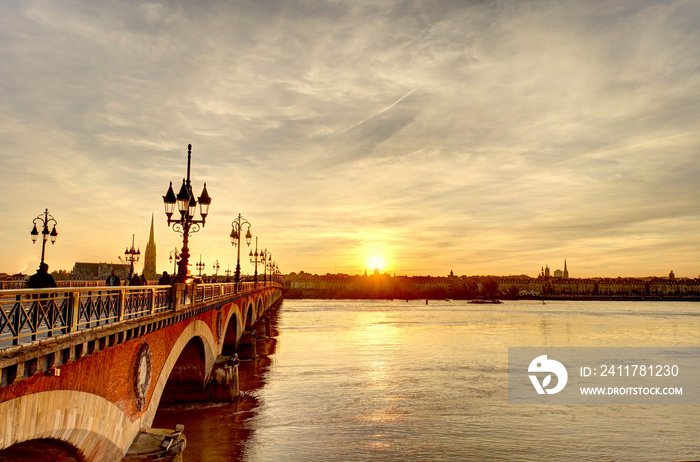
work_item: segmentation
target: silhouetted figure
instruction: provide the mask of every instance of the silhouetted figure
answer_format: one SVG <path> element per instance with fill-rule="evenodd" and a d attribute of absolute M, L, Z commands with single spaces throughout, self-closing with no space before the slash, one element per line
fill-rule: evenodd
<path fill-rule="evenodd" d="M 128 284 L 130 286 L 138 286 L 142 285 L 142 282 L 140 277 L 135 273 L 131 279 Z"/>
<path fill-rule="evenodd" d="M 120 286 L 121 284 L 120 278 L 117 276 L 115 270 L 112 270 L 110 275 L 106 280 L 106 285 L 109 286 Z"/>
<path fill-rule="evenodd" d="M 164 271 L 158 282 L 158 285 L 169 285 L 171 284 L 171 280 L 170 276 L 167 271 Z"/>
<path fill-rule="evenodd" d="M 29 278 L 27 285 L 28 288 L 38 288 L 57 287 L 54 279 L 48 272 L 49 265 L 45 263 L 41 263 L 39 268 L 36 273 Z"/>
<path fill-rule="evenodd" d="M 145 274 L 142 274 L 140 278 L 141 285 L 148 285 L 147 278 L 146 280 Z"/>

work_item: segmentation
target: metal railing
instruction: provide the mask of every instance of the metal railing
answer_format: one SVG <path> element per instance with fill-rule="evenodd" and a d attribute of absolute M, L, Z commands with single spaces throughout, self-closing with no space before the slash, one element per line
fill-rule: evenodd
<path fill-rule="evenodd" d="M 146 316 L 175 309 L 174 286 L 123 286 L 113 287 L 103 286 L 101 287 L 63 287 L 40 289 L 20 289 L 0 290 L 0 349 L 66 334 Z M 280 287 L 274 282 L 251 282 L 242 282 L 237 292 L 235 283 L 196 284 L 192 288 L 193 299 L 188 301 L 189 305 L 208 302 L 268 287 Z"/>
<path fill-rule="evenodd" d="M 5 290 L 0 291 L 0 348 L 27 343 L 37 340 L 56 336 L 170 310 L 172 305 L 170 286 L 125 286 L 119 287 L 23 289 Z"/>
<path fill-rule="evenodd" d="M 72 287 L 96 287 L 105 286 L 105 281 L 87 280 L 58 280 L 56 283 L 57 287 L 65 288 Z M 28 279 L 23 279 L 4 280 L 0 281 L 0 290 L 19 289 L 23 289 L 27 288 L 27 283 Z"/>
<path fill-rule="evenodd" d="M 267 287 L 279 286 L 279 284 L 272 282 L 261 282 L 256 283 L 254 282 L 243 282 L 239 283 L 239 289 L 236 291 L 235 283 L 223 283 L 201 284 L 196 286 L 195 299 L 194 298 L 195 303 L 199 303 L 216 300 L 231 295 L 249 292 Z"/>
<path fill-rule="evenodd" d="M 18 289 L 25 288 L 27 283 L 27 279 L 24 279 L 20 280 L 6 280 L 0 281 L 0 290 Z"/>

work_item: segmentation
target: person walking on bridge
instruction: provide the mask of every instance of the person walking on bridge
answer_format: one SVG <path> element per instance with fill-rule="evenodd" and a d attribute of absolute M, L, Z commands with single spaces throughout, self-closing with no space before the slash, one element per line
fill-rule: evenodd
<path fill-rule="evenodd" d="M 133 276 L 128 283 L 129 286 L 138 286 L 143 285 L 141 277 L 136 273 L 135 272 Z"/>
<path fill-rule="evenodd" d="M 121 282 L 114 269 L 113 270 L 112 268 L 111 273 L 106 280 L 106 285 L 109 286 L 120 286 Z"/>
<path fill-rule="evenodd" d="M 167 271 L 164 271 L 158 282 L 158 285 L 169 285 L 171 284 L 171 280 L 170 276 Z"/>
<path fill-rule="evenodd" d="M 39 268 L 36 273 L 29 278 L 27 285 L 28 288 L 38 288 L 57 287 L 54 279 L 52 275 L 48 273 L 49 264 L 42 262 Z"/>

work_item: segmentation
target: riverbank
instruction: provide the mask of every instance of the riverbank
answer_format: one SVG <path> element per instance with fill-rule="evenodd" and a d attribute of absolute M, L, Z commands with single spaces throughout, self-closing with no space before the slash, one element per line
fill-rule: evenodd
<path fill-rule="evenodd" d="M 490 300 L 494 297 L 470 297 L 450 296 L 450 294 L 434 294 L 430 293 L 420 294 L 400 294 L 408 296 L 396 296 L 367 292 L 356 292 L 345 290 L 340 291 L 329 289 L 283 289 L 285 299 L 294 299 L 301 300 L 305 299 L 316 300 L 322 299 L 343 300 L 367 300 L 371 299 L 382 300 L 461 300 Z M 592 294 L 578 295 L 553 294 L 541 296 L 509 296 L 499 295 L 494 298 L 501 300 L 546 300 L 615 301 L 681 301 L 696 302 L 700 301 L 700 295 L 685 294 L 681 295 L 666 295 L 662 296 L 654 295 Z"/>

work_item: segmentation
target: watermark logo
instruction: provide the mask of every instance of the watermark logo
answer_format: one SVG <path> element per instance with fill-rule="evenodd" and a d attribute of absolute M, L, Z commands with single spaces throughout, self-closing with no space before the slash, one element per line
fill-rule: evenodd
<path fill-rule="evenodd" d="M 549 405 L 572 404 L 700 404 L 700 347 L 508 347 L 508 403 L 513 404 L 545 404 Z"/>
<path fill-rule="evenodd" d="M 550 373 L 546 375 L 541 383 L 536 375 L 528 375 L 538 394 L 555 394 L 561 391 L 566 385 L 568 378 L 568 374 L 566 368 L 558 361 L 552 359 L 548 359 L 546 355 L 541 355 L 532 360 L 528 368 L 528 372 L 533 373 Z M 551 382 L 553 373 L 557 378 L 557 384 L 552 388 L 546 388 Z"/>

